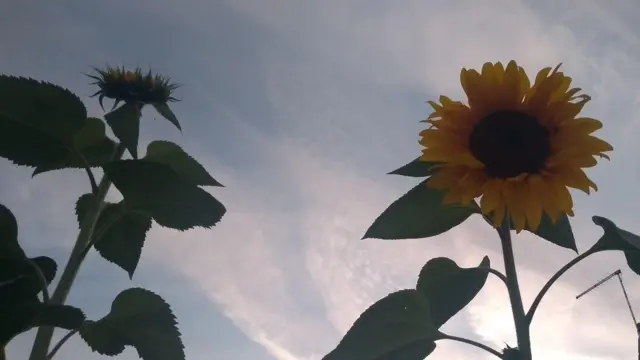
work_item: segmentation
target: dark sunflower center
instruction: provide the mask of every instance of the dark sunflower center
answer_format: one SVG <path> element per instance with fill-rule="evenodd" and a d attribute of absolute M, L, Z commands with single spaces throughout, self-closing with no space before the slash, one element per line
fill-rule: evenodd
<path fill-rule="evenodd" d="M 522 173 L 539 173 L 543 168 L 546 160 L 550 154 L 550 146 L 548 132 L 534 117 L 515 111 L 497 111 L 480 120 L 475 126 L 470 137 L 470 152 L 485 165 L 485 172 L 489 177 L 504 178 L 516 176 Z"/>

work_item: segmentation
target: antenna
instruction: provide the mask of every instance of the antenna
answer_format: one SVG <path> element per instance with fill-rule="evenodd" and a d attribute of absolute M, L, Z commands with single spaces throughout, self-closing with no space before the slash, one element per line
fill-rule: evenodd
<path fill-rule="evenodd" d="M 578 299 L 590 292 L 615 276 L 617 276 L 619 281 L 629 309 L 632 318 L 635 326 L 638 337 L 638 359 L 640 360 L 640 325 L 637 321 L 634 313 L 626 290 L 623 282 L 620 269 L 618 269 L 589 288 L 580 294 L 575 297 Z"/>

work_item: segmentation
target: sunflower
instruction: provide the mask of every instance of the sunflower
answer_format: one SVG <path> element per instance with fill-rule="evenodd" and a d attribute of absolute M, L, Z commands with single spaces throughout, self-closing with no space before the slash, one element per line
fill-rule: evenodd
<path fill-rule="evenodd" d="M 505 68 L 501 63 L 485 63 L 481 71 L 462 69 L 460 77 L 462 86 L 468 98 L 468 105 L 441 95 L 439 103 L 428 101 L 435 111 L 425 120 L 431 126 L 420 133 L 420 144 L 424 147 L 420 160 L 439 163 L 434 173 L 427 181 L 427 186 L 447 191 L 442 203 L 467 205 L 480 196 L 481 212 L 488 216 L 497 227 L 510 216 L 517 233 L 527 227 L 533 231 L 537 230 L 545 212 L 554 224 L 563 213 L 573 217 L 573 202 L 568 188 L 579 189 L 588 194 L 597 187 L 582 170 L 597 164 L 596 156 L 608 158 L 604 152 L 613 150 L 611 145 L 591 134 L 603 126 L 597 119 L 577 116 L 591 97 L 579 93 L 582 89 L 570 88 L 571 78 L 558 71 L 560 64 L 555 69 L 545 68 L 538 73 L 532 86 L 526 72 L 512 60 Z"/>
<path fill-rule="evenodd" d="M 105 70 L 94 68 L 96 75 L 87 74 L 87 76 L 95 80 L 93 84 L 98 85 L 99 89 L 92 97 L 99 96 L 99 102 L 102 108 L 104 97 L 115 100 L 113 107 L 114 109 L 121 100 L 126 103 L 155 104 L 160 104 L 178 100 L 171 96 L 173 92 L 179 85 L 171 83 L 169 78 L 162 76 L 158 74 L 154 74 L 150 71 L 145 75 L 139 67 L 132 71 L 121 68 L 107 66 Z"/>

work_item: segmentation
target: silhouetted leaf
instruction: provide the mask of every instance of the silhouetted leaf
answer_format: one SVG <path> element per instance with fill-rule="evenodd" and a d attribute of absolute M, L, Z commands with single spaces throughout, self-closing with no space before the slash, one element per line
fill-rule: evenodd
<path fill-rule="evenodd" d="M 0 112 L 0 157 L 4 157 L 17 165 L 35 167 L 57 162 L 67 157 L 70 151 L 64 142 L 43 131 L 13 120 Z"/>
<path fill-rule="evenodd" d="M 83 127 L 86 120 L 86 109 L 78 97 L 69 91 L 56 85 L 31 79 L 19 77 L 0 75 L 0 156 L 4 157 L 19 165 L 32 166 L 46 165 L 52 161 L 58 161 L 68 155 L 68 146 L 72 141 L 75 134 Z"/>
<path fill-rule="evenodd" d="M 444 324 L 453 316 L 465 307 L 480 291 L 483 287 L 488 276 L 488 272 L 479 268 L 481 267 L 486 268 L 490 267 L 490 262 L 489 258 L 485 256 L 478 267 L 466 268 L 461 268 L 451 259 L 444 257 L 434 258 L 428 261 L 422 269 L 419 276 L 416 289 L 428 297 L 431 311 L 431 322 L 436 328 L 440 328 Z"/>
<path fill-rule="evenodd" d="M 105 131 L 105 124 L 101 119 L 95 118 L 88 118 L 83 128 L 75 135 L 72 149 L 65 158 L 57 162 L 52 162 L 45 165 L 39 166 L 34 171 L 33 175 L 53 170 L 68 168 L 84 168 L 86 162 L 89 167 L 96 167 L 101 166 L 109 162 L 116 148 L 116 143 L 107 137 Z"/>
<path fill-rule="evenodd" d="M 21 259 L 27 257 L 18 242 L 18 226 L 16 218 L 10 210 L 4 205 L 0 204 L 0 258 L 16 258 Z"/>
<path fill-rule="evenodd" d="M 152 221 L 150 217 L 143 214 L 127 211 L 123 202 L 117 204 L 107 203 L 102 210 L 97 222 L 94 243 L 95 248 L 103 258 L 117 265 L 128 272 L 130 278 L 132 278 L 140 258 L 146 235 L 152 225 Z"/>
<path fill-rule="evenodd" d="M 111 128 L 114 134 L 131 154 L 134 158 L 138 158 L 138 152 L 137 150 L 139 138 L 140 122 L 141 112 L 139 107 L 134 103 L 126 103 L 105 115 L 105 119 Z"/>
<path fill-rule="evenodd" d="M 204 186 L 223 186 L 218 182 L 212 178 L 205 168 L 192 157 L 188 154 L 178 145 L 168 141 L 158 140 L 152 142 L 148 145 L 146 154 L 144 160 L 159 162 L 168 165 L 181 176 L 197 185 Z"/>
<path fill-rule="evenodd" d="M 128 346 L 133 346 L 143 360 L 184 360 L 185 356 L 183 346 L 174 316 L 168 304 L 158 295 L 150 291 L 139 288 L 131 288 L 120 293 L 113 302 L 110 313 L 97 322 L 87 321 L 80 331 L 81 336 L 92 350 L 101 354 L 113 356 L 121 353 Z"/>
<path fill-rule="evenodd" d="M 536 231 L 531 231 L 529 227 L 525 225 L 525 230 L 526 230 L 558 246 L 572 250 L 577 253 L 577 247 L 568 216 L 565 214 L 560 215 L 554 224 L 546 213 L 543 213 L 539 227 Z M 493 227 L 495 226 L 489 219 L 492 217 L 493 213 L 491 212 L 483 219 Z M 511 220 L 510 224 L 512 230 L 515 230 L 515 226 Z"/>
<path fill-rule="evenodd" d="M 55 277 L 57 269 L 57 263 L 52 259 L 45 256 L 41 256 L 30 259 L 24 258 L 0 258 L 0 307 L 10 303 L 19 303 L 23 301 L 27 298 L 34 297 L 42 291 L 45 285 L 43 283 L 38 273 L 38 269 L 43 276 L 47 286 L 51 283 Z"/>
<path fill-rule="evenodd" d="M 434 171 L 439 163 L 432 162 L 420 161 L 420 158 L 417 158 L 409 163 L 393 171 L 388 173 L 389 174 L 406 176 L 411 177 L 427 177 L 433 174 Z"/>
<path fill-rule="evenodd" d="M 430 188 L 423 181 L 404 195 L 391 204 L 374 222 L 367 231 L 363 238 L 391 239 L 410 239 L 432 237 L 443 233 L 460 224 L 472 214 L 479 212 L 478 205 L 474 201 L 468 206 L 443 205 L 442 202 L 445 192 Z"/>
<path fill-rule="evenodd" d="M 127 210 L 145 213 L 153 218 L 156 222 L 162 226 L 180 230 L 186 230 L 198 226 L 208 228 L 218 223 L 226 211 L 225 207 L 217 200 L 207 192 L 178 175 L 170 166 L 161 163 L 144 160 L 121 160 L 104 165 L 104 171 L 114 185 L 123 195 Z"/>
<path fill-rule="evenodd" d="M 433 346 L 429 344 L 443 336 L 431 322 L 430 309 L 428 299 L 416 290 L 408 289 L 395 292 L 376 302 L 360 315 L 335 349 L 323 358 L 323 360 L 390 360 L 394 359 L 421 360 L 429 354 L 421 352 L 415 350 L 432 351 Z"/>
<path fill-rule="evenodd" d="M 87 213 L 91 207 L 95 205 L 96 197 L 91 193 L 87 193 L 80 196 L 78 200 L 76 201 L 76 205 L 75 209 L 78 225 L 81 226 L 84 219 Z"/>
<path fill-rule="evenodd" d="M 0 308 L 0 348 L 5 345 L 18 334 L 25 332 L 35 327 L 45 326 L 49 326 L 72 330 L 80 328 L 85 318 L 84 314 L 80 309 L 67 305 L 47 305 L 43 304 L 33 296 L 30 300 L 19 303 L 11 307 L 4 307 Z"/>
<path fill-rule="evenodd" d="M 169 121 L 180 130 L 182 130 L 178 120 L 174 113 L 173 112 L 170 108 L 167 103 L 153 103 L 152 105 L 156 110 L 159 114 Z"/>
<path fill-rule="evenodd" d="M 628 265 L 631 270 L 640 276 L 640 238 L 639 236 L 628 231 L 620 228 L 610 220 L 599 216 L 594 216 L 592 219 L 595 224 L 603 228 L 604 233 L 597 243 L 593 245 L 589 251 L 594 253 L 602 251 L 616 250 L 623 251 Z"/>

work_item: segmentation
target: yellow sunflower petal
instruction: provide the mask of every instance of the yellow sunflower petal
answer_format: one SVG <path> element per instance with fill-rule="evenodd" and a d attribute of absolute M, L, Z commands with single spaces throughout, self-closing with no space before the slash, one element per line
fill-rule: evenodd
<path fill-rule="evenodd" d="M 490 179 L 484 183 L 482 191 L 483 191 L 483 195 L 481 199 L 481 210 L 485 215 L 496 209 L 500 203 L 502 197 L 501 190 L 502 184 L 502 180 L 498 179 Z"/>
<path fill-rule="evenodd" d="M 556 206 L 556 197 L 550 182 L 538 175 L 533 175 L 528 178 L 528 181 L 531 193 L 537 194 L 544 212 L 548 215 L 554 223 L 561 214 L 558 206 Z"/>
<path fill-rule="evenodd" d="M 520 95 L 520 75 L 518 72 L 518 68 L 515 61 L 510 61 L 504 73 L 503 88 L 505 99 L 505 105 L 509 107 L 517 105 L 521 101 L 522 97 Z"/>
<path fill-rule="evenodd" d="M 518 182 L 514 183 L 510 182 L 505 182 L 504 194 L 507 204 L 507 209 L 508 215 L 511 219 L 516 232 L 521 232 L 524 228 L 526 223 L 525 204 L 524 204 L 528 197 L 527 189 L 522 182 Z"/>
<path fill-rule="evenodd" d="M 581 190 L 587 194 L 590 194 L 590 189 L 592 188 L 597 191 L 597 186 L 594 182 L 590 180 L 582 169 L 578 168 L 566 168 L 561 170 L 555 175 L 560 182 L 569 187 Z"/>
<path fill-rule="evenodd" d="M 535 192 L 528 180 L 525 185 L 526 189 L 526 198 L 524 201 L 525 212 L 528 226 L 530 230 L 535 231 L 537 230 L 541 222 L 542 214 L 543 210 L 541 200 L 540 202 L 539 194 Z"/>
<path fill-rule="evenodd" d="M 564 131 L 583 134 L 587 135 L 592 133 L 602 128 L 603 125 L 602 122 L 596 119 L 585 117 L 576 118 L 566 122 L 561 126 L 560 131 Z"/>

